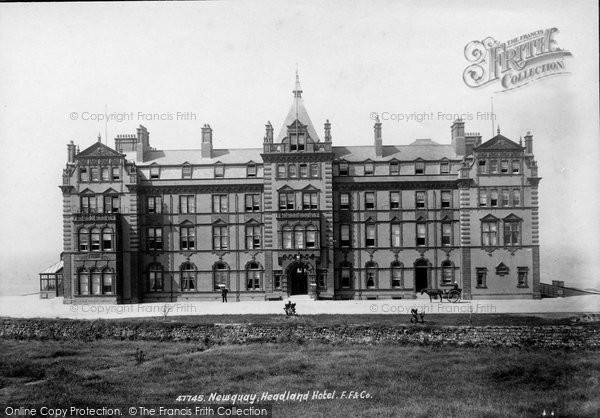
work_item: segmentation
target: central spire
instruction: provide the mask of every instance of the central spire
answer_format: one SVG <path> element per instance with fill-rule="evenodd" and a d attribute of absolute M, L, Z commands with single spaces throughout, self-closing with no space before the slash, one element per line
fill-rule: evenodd
<path fill-rule="evenodd" d="M 293 100 L 292 105 L 284 122 L 276 141 L 280 141 L 288 135 L 288 127 L 292 125 L 296 120 L 302 124 L 307 126 L 308 135 L 315 141 L 319 142 L 319 137 L 306 110 L 302 96 L 302 90 L 299 78 L 298 69 L 296 69 L 295 87 L 293 91 Z"/>
<path fill-rule="evenodd" d="M 298 69 L 296 69 L 296 75 L 295 88 L 293 91 L 295 99 L 296 98 L 301 98 L 302 90 L 300 83 L 298 71 Z"/>

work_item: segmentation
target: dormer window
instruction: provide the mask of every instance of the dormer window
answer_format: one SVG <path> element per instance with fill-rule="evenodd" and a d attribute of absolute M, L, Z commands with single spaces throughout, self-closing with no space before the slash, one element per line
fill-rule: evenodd
<path fill-rule="evenodd" d="M 290 151 L 304 151 L 305 149 L 305 143 L 306 143 L 304 135 L 290 135 Z"/>
<path fill-rule="evenodd" d="M 449 174 L 450 172 L 450 166 L 449 162 L 445 161 L 440 163 L 440 173 L 443 174 Z"/>
<path fill-rule="evenodd" d="M 400 169 L 400 165 L 398 161 L 391 161 L 389 167 L 390 175 L 399 175 Z"/>
<path fill-rule="evenodd" d="M 253 163 L 249 163 L 247 166 L 247 177 L 251 177 L 252 178 L 256 177 L 256 165 Z"/>
<path fill-rule="evenodd" d="M 349 175 L 349 166 L 347 162 L 343 161 L 339 163 L 339 175 L 341 176 L 345 176 Z"/>
<path fill-rule="evenodd" d="M 373 162 L 369 162 L 366 162 L 364 166 L 364 174 L 367 175 L 373 175 L 374 173 L 374 166 Z"/>
<path fill-rule="evenodd" d="M 192 169 L 191 165 L 187 165 L 187 164 L 182 167 L 182 178 L 184 179 L 188 179 L 192 178 Z"/>
<path fill-rule="evenodd" d="M 415 163 L 415 174 L 424 174 L 425 172 L 425 163 L 422 161 L 418 161 L 416 162 Z"/>
<path fill-rule="evenodd" d="M 221 163 L 217 163 L 214 168 L 214 177 L 217 178 L 223 178 L 224 176 L 224 165 Z"/>
<path fill-rule="evenodd" d="M 159 179 L 160 177 L 160 167 L 158 166 L 151 166 L 150 169 L 150 179 Z"/>

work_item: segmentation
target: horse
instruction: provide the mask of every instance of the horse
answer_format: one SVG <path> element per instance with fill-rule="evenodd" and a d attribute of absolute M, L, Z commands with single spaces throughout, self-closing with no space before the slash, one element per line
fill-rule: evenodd
<path fill-rule="evenodd" d="M 439 289 L 435 289 L 427 288 L 426 289 L 422 289 L 421 294 L 422 295 L 426 292 L 430 298 L 430 302 L 432 303 L 434 297 L 439 297 L 441 303 L 443 301 L 442 296 L 443 298 L 443 291 Z"/>

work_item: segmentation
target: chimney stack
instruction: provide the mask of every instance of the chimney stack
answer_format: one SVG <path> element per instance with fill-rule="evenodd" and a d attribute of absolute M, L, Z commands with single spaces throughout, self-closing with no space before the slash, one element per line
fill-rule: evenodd
<path fill-rule="evenodd" d="M 382 125 L 379 119 L 379 116 L 377 116 L 376 121 L 374 125 L 374 133 L 375 151 L 375 155 L 378 157 L 382 157 L 383 153 L 382 146 Z"/>
<path fill-rule="evenodd" d="M 68 155 L 68 163 L 74 163 L 74 158 L 76 154 L 76 146 L 75 146 L 73 141 L 69 141 L 71 142 L 68 145 L 67 143 Z"/>
<path fill-rule="evenodd" d="M 264 142 L 271 143 L 273 142 L 273 131 L 274 133 L 273 127 L 270 121 L 269 120 L 265 126 L 266 130 L 266 134 L 264 140 Z"/>
<path fill-rule="evenodd" d="M 212 158 L 213 147 L 212 140 L 212 131 L 211 127 L 206 123 L 202 128 L 202 133 L 201 154 L 202 158 Z"/>
<path fill-rule="evenodd" d="M 465 137 L 464 126 L 464 122 L 460 118 L 454 121 L 451 127 L 451 142 L 454 148 L 457 155 L 465 155 L 466 151 Z"/>
<path fill-rule="evenodd" d="M 530 132 L 529 130 L 525 136 L 525 153 L 528 154 L 533 154 L 533 137 Z"/>
<path fill-rule="evenodd" d="M 140 125 L 137 129 L 137 144 L 136 149 L 137 153 L 136 158 L 137 156 L 137 161 L 143 162 L 145 155 L 150 148 L 149 143 L 149 133 L 144 125 Z"/>
<path fill-rule="evenodd" d="M 332 141 L 331 132 L 331 125 L 328 119 L 327 119 L 324 125 L 324 130 L 325 134 L 324 136 L 325 142 L 330 142 Z"/>

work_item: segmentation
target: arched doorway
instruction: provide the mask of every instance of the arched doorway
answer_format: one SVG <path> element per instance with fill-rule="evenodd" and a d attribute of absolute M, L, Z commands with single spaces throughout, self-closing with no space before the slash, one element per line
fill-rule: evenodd
<path fill-rule="evenodd" d="M 302 263 L 298 262 L 292 264 L 288 267 L 287 274 L 289 290 L 291 295 L 309 294 L 308 293 L 309 271 L 306 265 Z"/>
<path fill-rule="evenodd" d="M 424 289 L 428 288 L 429 278 L 429 273 L 430 263 L 425 259 L 421 258 L 414 263 L 415 288 L 415 292 L 420 292 Z"/>

